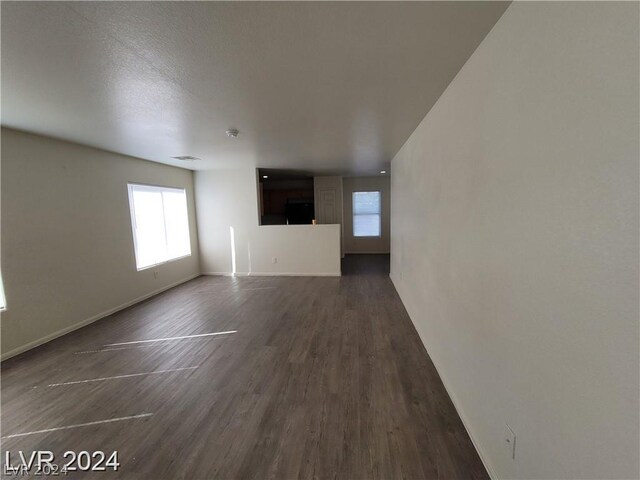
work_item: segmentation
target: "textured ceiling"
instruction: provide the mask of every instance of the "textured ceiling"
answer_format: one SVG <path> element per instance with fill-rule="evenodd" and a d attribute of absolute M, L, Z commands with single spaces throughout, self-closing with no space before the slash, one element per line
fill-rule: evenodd
<path fill-rule="evenodd" d="M 154 161 L 198 169 L 219 168 L 238 165 L 311 170 L 315 172 L 365 174 L 387 168 L 390 161 L 509 4 L 498 2 L 93 2 L 1 2 L 2 124 Z M 188 163 L 171 160 L 171 156 L 192 155 L 202 159 Z M 225 131 L 232 126 L 240 130 L 238 139 L 227 138 Z"/>

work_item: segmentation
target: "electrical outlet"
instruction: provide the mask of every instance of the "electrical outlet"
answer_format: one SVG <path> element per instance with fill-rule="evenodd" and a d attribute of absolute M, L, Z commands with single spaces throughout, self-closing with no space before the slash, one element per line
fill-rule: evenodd
<path fill-rule="evenodd" d="M 504 435 L 504 440 L 508 449 L 509 455 L 512 460 L 515 459 L 516 449 L 516 435 L 512 429 L 510 428 L 508 424 L 505 424 Z"/>
<path fill-rule="evenodd" d="M 277 263 L 277 257 L 273 257 L 272 259 L 272 263 L 275 264 Z"/>

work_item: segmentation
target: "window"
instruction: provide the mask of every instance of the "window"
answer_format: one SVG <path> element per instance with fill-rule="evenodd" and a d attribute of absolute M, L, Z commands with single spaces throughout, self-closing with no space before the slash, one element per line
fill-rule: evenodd
<path fill-rule="evenodd" d="M 0 311 L 2 311 L 6 310 L 6 301 L 2 279 L 2 276 L 0 272 Z"/>
<path fill-rule="evenodd" d="M 353 208 L 353 233 L 354 237 L 381 237 L 381 191 L 370 191 L 368 192 L 353 192 L 352 200 Z"/>
<path fill-rule="evenodd" d="M 137 268 L 139 270 L 191 254 L 186 192 L 184 189 L 133 184 L 129 184 L 128 189 Z"/>

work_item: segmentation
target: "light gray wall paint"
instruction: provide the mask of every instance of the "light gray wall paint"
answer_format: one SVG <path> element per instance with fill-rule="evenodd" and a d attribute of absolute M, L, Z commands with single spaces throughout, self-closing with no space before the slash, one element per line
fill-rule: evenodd
<path fill-rule="evenodd" d="M 344 191 L 344 247 L 345 253 L 389 253 L 390 249 L 390 201 L 391 197 L 390 180 L 388 176 L 378 176 L 374 177 L 345 177 L 343 181 Z M 358 191 L 380 191 L 382 203 L 381 220 L 381 235 L 379 238 L 367 237 L 353 237 L 353 210 L 352 199 L 353 193 Z"/>
<path fill-rule="evenodd" d="M 484 460 L 497 478 L 639 478 L 639 295 L 638 268 L 639 88 L 639 3 L 579 2 L 514 2 L 392 161 L 392 279 Z M 507 422 L 517 434 L 516 460 L 511 460 L 503 435 Z"/>
<path fill-rule="evenodd" d="M 79 325 L 145 296 L 199 274 L 199 263 L 193 192 L 193 175 L 191 171 L 167 166 L 40 136 L 2 128 L 2 267 L 8 306 L 1 319 L 3 357 L 16 353 L 73 329 Z M 190 220 L 191 256 L 138 272 L 136 266 L 126 182 L 133 182 L 186 188 Z M 159 275 L 156 280 L 152 274 L 155 269 Z"/>
<path fill-rule="evenodd" d="M 340 259 L 340 225 L 281 225 L 259 226 L 256 168 L 240 168 L 195 172 L 195 179 L 201 267 L 203 274 L 231 274 L 233 270 L 233 261 L 235 257 L 235 273 L 239 275 L 316 275 L 339 276 L 341 272 Z"/>

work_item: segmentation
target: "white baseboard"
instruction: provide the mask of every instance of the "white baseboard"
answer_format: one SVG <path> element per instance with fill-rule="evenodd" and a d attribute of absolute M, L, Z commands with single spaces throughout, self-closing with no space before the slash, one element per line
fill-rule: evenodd
<path fill-rule="evenodd" d="M 249 276 L 293 276 L 316 277 L 337 277 L 341 276 L 341 273 L 294 273 L 280 272 L 276 273 L 266 272 L 251 272 L 246 275 Z"/>
<path fill-rule="evenodd" d="M 254 276 L 271 276 L 275 277 L 280 276 L 293 276 L 316 277 L 340 277 L 342 273 L 299 273 L 277 272 L 237 272 L 233 274 L 229 272 L 203 272 L 202 275 L 215 276 L 235 276 L 239 277 Z"/>
<path fill-rule="evenodd" d="M 149 293 L 139 297 L 113 308 L 98 314 L 45 336 L 39 339 L 33 341 L 0 355 L 0 362 L 24 352 L 53 340 L 59 337 L 92 323 L 96 321 L 133 305 L 195 278 L 201 275 L 198 273 Z"/>
<path fill-rule="evenodd" d="M 491 479 L 498 479 L 487 458 L 483 453 L 470 428 L 469 422 L 467 421 L 458 401 L 447 383 L 446 379 L 442 374 L 440 369 L 434 358 L 430 355 L 429 355 L 434 366 L 442 382 L 447 393 L 450 398 L 459 417 L 481 460 Z M 428 345 L 416 324 L 409 313 L 409 312 L 405 305 L 405 308 L 427 352 L 429 351 Z M 397 286 L 396 282 L 390 273 L 390 277 L 395 289 L 404 306 L 404 301 Z"/>

